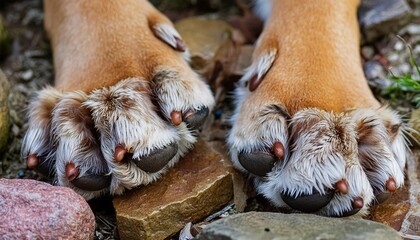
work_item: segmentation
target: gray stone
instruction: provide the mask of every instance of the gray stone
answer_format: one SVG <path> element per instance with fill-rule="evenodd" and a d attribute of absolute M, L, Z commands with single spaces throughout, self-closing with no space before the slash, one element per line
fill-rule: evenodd
<path fill-rule="evenodd" d="M 398 233 L 391 228 L 379 223 L 367 220 L 354 218 L 330 218 L 307 214 L 290 214 L 259 212 L 249 212 L 235 215 L 216 221 L 206 226 L 196 238 L 200 240 L 220 239 L 227 240 L 240 240 L 251 239 L 256 240 L 275 239 L 277 240 L 286 239 L 379 239 L 377 240 L 391 239 L 401 239 Z"/>
<path fill-rule="evenodd" d="M 375 60 L 370 60 L 372 61 L 367 61 L 363 66 L 366 78 L 370 80 L 372 79 L 381 78 L 385 78 L 386 75 L 385 74 L 384 68 L 382 66 L 379 62 Z"/>
<path fill-rule="evenodd" d="M 0 179 L 0 239 L 93 239 L 95 227 L 95 218 L 93 213 L 86 201 L 79 195 L 70 188 L 53 186 L 43 182 L 26 179 Z"/>
<path fill-rule="evenodd" d="M 408 4 L 405 0 L 363 0 L 359 9 L 359 22 L 361 26 L 365 41 L 369 42 L 377 38 L 385 35 L 391 32 L 397 31 L 406 25 L 410 20 L 412 14 L 412 10 Z"/>
<path fill-rule="evenodd" d="M 362 47 L 361 51 L 362 55 L 365 59 L 370 59 L 374 56 L 375 52 L 374 48 L 370 46 L 366 46 Z"/>
<path fill-rule="evenodd" d="M 9 83 L 4 74 L 0 69 L 0 150 L 4 148 L 8 141 L 9 132 L 10 120 L 9 114 L 8 101 Z"/>

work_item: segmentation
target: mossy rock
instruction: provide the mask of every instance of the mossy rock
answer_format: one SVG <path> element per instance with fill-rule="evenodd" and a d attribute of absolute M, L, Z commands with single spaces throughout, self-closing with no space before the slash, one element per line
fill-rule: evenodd
<path fill-rule="evenodd" d="M 8 101 L 9 83 L 4 74 L 0 69 L 0 150 L 4 148 L 8 142 L 9 132 L 10 121 L 8 105 Z"/>
<path fill-rule="evenodd" d="M 9 54 L 11 47 L 11 39 L 9 33 L 4 24 L 4 21 L 2 17 L 0 15 L 0 59 L 5 57 L 5 56 Z"/>

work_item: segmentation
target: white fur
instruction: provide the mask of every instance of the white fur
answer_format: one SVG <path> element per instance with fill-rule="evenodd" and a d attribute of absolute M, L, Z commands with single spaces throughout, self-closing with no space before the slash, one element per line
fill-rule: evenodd
<path fill-rule="evenodd" d="M 53 107 L 63 95 L 52 87 L 48 87 L 38 92 L 36 98 L 31 101 L 28 111 L 28 116 L 29 126 L 23 140 L 22 149 L 22 158 L 25 159 L 31 154 L 45 157 L 46 164 L 52 164 L 54 159 L 55 151 L 52 145 L 51 126 L 51 116 Z M 51 107 L 50 112 L 47 113 L 49 105 Z"/>
<path fill-rule="evenodd" d="M 344 213 L 352 210 L 352 201 L 359 197 L 363 198 L 364 204 L 363 208 L 357 214 L 363 216 L 368 213 L 367 210 L 372 202 L 374 197 L 373 190 L 369 183 L 369 181 L 360 164 L 355 164 L 353 165 L 346 165 L 346 174 L 345 178 L 347 182 L 349 191 L 347 194 L 336 193 L 330 203 L 319 211 L 318 210 L 317 214 L 329 216 L 340 216 Z"/>
<path fill-rule="evenodd" d="M 96 191 L 88 191 L 80 189 L 71 184 L 67 178 L 65 172 L 66 164 L 70 162 L 74 163 L 79 170 L 78 177 L 84 177 L 87 173 L 98 174 L 107 174 L 109 171 L 100 151 L 100 147 L 97 142 L 98 141 L 89 129 L 85 126 L 85 122 L 77 122 L 70 116 L 66 115 L 68 109 L 73 108 L 78 108 L 87 98 L 86 94 L 82 92 L 70 92 L 65 94 L 57 104 L 53 112 L 52 121 L 52 131 L 55 139 L 54 141 L 57 146 L 56 157 L 56 164 L 55 168 L 57 176 L 56 176 L 58 185 L 70 187 L 85 198 L 87 200 L 100 196 L 108 192 L 107 188 Z M 91 118 L 88 114 L 87 118 Z"/>
<path fill-rule="evenodd" d="M 404 138 L 404 134 L 403 130 L 406 126 L 405 125 L 402 121 L 400 116 L 394 111 L 387 107 L 383 107 L 379 109 L 378 108 L 377 113 L 383 121 L 387 121 L 392 125 L 400 125 L 400 128 L 395 138 L 391 140 L 391 145 L 392 151 L 394 155 L 395 160 L 397 161 L 402 171 L 404 171 L 405 166 L 408 158 L 408 154 L 409 150 L 408 145 Z"/>
<path fill-rule="evenodd" d="M 354 121 L 360 124 L 371 124 L 370 133 L 367 140 L 359 144 L 359 152 L 366 156 L 369 161 L 365 160 L 361 154 L 359 159 L 362 161 L 362 165 L 367 164 L 369 170 L 365 169 L 365 171 L 374 190 L 379 191 L 384 191 L 386 182 L 390 177 L 394 178 L 397 188 L 402 187 L 404 183 L 404 179 L 403 170 L 395 157 L 395 153 L 393 153 L 389 135 L 384 125 L 383 120 L 380 115 L 382 110 L 358 109 L 353 111 L 349 112 Z M 395 143 L 400 144 L 400 141 Z M 405 158 L 404 163 L 405 165 Z"/>

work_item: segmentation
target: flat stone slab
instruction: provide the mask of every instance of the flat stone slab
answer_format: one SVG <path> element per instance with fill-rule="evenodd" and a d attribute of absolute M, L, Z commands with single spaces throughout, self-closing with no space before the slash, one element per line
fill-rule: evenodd
<path fill-rule="evenodd" d="M 232 240 L 263 240 L 274 239 L 278 240 L 285 239 L 368 239 L 370 240 L 375 239 L 381 240 L 388 239 L 401 239 L 398 233 L 393 229 L 379 223 L 367 220 L 354 218 L 330 218 L 307 214 L 288 214 L 264 212 L 247 212 L 249 213 L 238 214 L 216 221 L 206 226 L 196 238 L 200 240 L 211 240 L 215 239 Z"/>
<path fill-rule="evenodd" d="M 233 197 L 233 186 L 232 177 L 228 170 L 228 164 L 221 156 L 202 140 L 199 140 L 196 144 L 194 149 L 182 159 L 175 167 L 171 169 L 159 180 L 151 185 L 130 191 L 123 195 L 114 199 L 113 203 L 116 211 L 118 228 L 121 239 L 164 239 L 176 233 L 183 228 L 186 223 L 191 222 L 197 222 L 217 210 L 230 201 Z"/>

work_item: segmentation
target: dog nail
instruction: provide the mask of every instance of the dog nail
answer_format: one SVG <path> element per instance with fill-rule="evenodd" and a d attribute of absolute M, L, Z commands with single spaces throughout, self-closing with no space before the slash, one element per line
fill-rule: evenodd
<path fill-rule="evenodd" d="M 258 78 L 258 76 L 256 75 L 253 77 L 252 77 L 249 83 L 249 89 L 251 92 L 255 90 L 259 85 L 261 82 L 262 78 Z"/>
<path fill-rule="evenodd" d="M 29 169 L 33 169 L 37 167 L 39 163 L 39 159 L 37 158 L 35 154 L 32 154 L 27 157 L 27 159 L 26 164 Z"/>
<path fill-rule="evenodd" d="M 177 111 L 173 111 L 173 113 L 172 111 L 170 115 L 171 117 L 171 122 L 176 126 L 180 125 L 182 121 L 182 116 L 181 112 Z"/>
<path fill-rule="evenodd" d="M 66 164 L 65 171 L 67 177 L 69 181 L 71 181 L 75 179 L 78 175 L 79 173 L 79 169 L 76 167 L 75 167 L 74 163 L 70 162 L 71 163 Z"/>
<path fill-rule="evenodd" d="M 183 41 L 184 40 L 182 40 L 177 37 L 175 37 L 176 42 L 176 46 L 175 49 L 179 51 L 184 52 L 185 50 L 185 45 Z"/>
<path fill-rule="evenodd" d="M 115 161 L 117 162 L 121 162 L 124 158 L 125 155 L 127 151 L 126 150 L 123 146 L 118 146 L 115 148 L 114 157 Z"/>
<path fill-rule="evenodd" d="M 195 113 L 195 111 L 191 110 L 190 110 L 186 112 L 183 117 L 186 118 L 187 118 Z"/>
<path fill-rule="evenodd" d="M 386 183 L 386 189 L 391 192 L 397 191 L 396 190 L 396 185 L 395 181 L 392 177 L 388 179 Z"/>
<path fill-rule="evenodd" d="M 284 156 L 284 148 L 283 144 L 282 144 L 279 142 L 275 142 L 273 146 L 273 152 L 276 157 L 282 159 Z"/>
<path fill-rule="evenodd" d="M 343 194 L 347 194 L 348 192 L 348 185 L 346 179 L 341 179 L 343 180 L 338 181 L 335 186 L 336 190 L 337 190 L 341 193 Z"/>
<path fill-rule="evenodd" d="M 353 209 L 359 209 L 363 208 L 364 204 L 363 198 L 359 197 L 357 198 L 356 198 L 352 201 L 352 205 Z"/>

